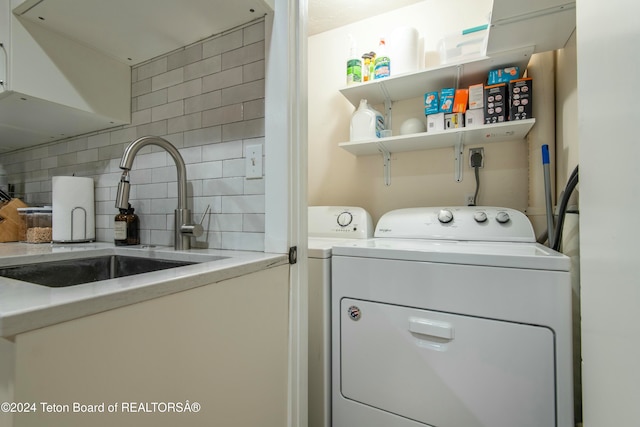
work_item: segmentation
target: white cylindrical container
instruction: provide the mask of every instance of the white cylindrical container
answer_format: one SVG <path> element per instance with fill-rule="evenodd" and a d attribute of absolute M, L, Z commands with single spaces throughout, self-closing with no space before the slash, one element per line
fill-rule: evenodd
<path fill-rule="evenodd" d="M 55 176 L 52 180 L 53 242 L 87 242 L 95 240 L 95 213 L 94 190 L 94 182 L 92 178 L 85 177 Z"/>
<path fill-rule="evenodd" d="M 393 63 L 393 75 L 395 75 L 417 71 L 419 63 L 419 33 L 414 27 L 399 27 L 392 31 L 387 43 L 389 55 Z"/>
<path fill-rule="evenodd" d="M 351 119 L 350 130 L 350 141 L 355 141 L 371 139 L 381 137 L 380 133 L 384 128 L 384 119 L 382 114 L 371 108 L 368 104 L 366 99 L 361 100 L 358 108 L 354 113 Z"/>

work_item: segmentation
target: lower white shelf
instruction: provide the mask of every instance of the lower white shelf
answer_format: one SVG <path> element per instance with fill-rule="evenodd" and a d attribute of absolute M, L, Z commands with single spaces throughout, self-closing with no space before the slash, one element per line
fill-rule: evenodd
<path fill-rule="evenodd" d="M 447 147 L 454 147 L 458 142 L 466 145 L 484 143 L 499 142 L 524 139 L 535 123 L 535 118 L 525 120 L 514 121 L 468 128 L 461 128 L 442 131 L 429 132 L 350 142 L 343 142 L 338 145 L 356 156 L 365 156 L 379 154 L 385 152 L 391 153 L 426 150 Z"/>

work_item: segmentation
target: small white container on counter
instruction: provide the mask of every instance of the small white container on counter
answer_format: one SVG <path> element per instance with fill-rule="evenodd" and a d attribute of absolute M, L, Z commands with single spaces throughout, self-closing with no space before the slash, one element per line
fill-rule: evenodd
<path fill-rule="evenodd" d="M 89 242 L 95 240 L 95 213 L 94 190 L 94 183 L 93 178 L 69 176 L 53 176 L 52 181 L 53 229 L 53 242 Z"/>

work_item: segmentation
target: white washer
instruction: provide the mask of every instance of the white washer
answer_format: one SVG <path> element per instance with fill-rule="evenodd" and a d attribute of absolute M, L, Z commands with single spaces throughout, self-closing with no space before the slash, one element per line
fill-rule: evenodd
<path fill-rule="evenodd" d="M 363 209 L 358 207 L 314 206 L 308 208 L 308 244 L 309 294 L 308 307 L 309 329 L 308 380 L 309 384 L 308 399 L 309 427 L 331 427 L 330 409 L 331 401 L 331 388 L 330 311 L 331 267 L 332 246 L 349 242 L 355 239 L 364 239 L 373 237 L 373 226 L 371 216 Z"/>
<path fill-rule="evenodd" d="M 386 213 L 377 224 L 374 239 L 334 246 L 332 268 L 332 373 L 333 395 L 332 414 L 334 427 L 573 427 L 573 419 L 570 261 L 567 257 L 536 243 L 532 227 L 525 215 L 515 210 L 489 207 L 403 209 Z"/>

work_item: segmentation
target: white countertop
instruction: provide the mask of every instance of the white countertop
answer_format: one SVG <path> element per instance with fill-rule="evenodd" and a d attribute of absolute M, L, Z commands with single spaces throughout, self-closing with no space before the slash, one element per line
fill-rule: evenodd
<path fill-rule="evenodd" d="M 194 249 L 187 251 L 176 251 L 169 247 L 121 246 L 100 242 L 80 244 L 44 244 L 0 243 L 0 267 L 11 265 L 104 255 L 121 254 L 167 259 L 185 258 L 200 263 L 170 269 L 60 288 L 52 288 L 7 278 L 0 276 L 0 337 L 11 337 L 20 333 L 151 299 L 255 272 L 288 263 L 286 255 L 259 252 Z M 225 257 L 221 259 L 206 261 L 212 257 Z"/>

